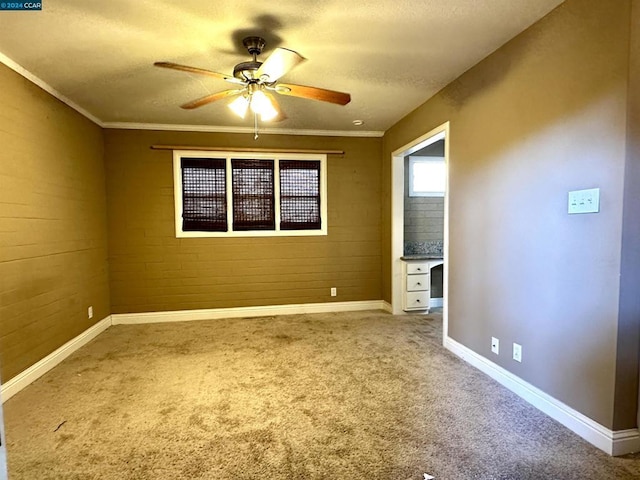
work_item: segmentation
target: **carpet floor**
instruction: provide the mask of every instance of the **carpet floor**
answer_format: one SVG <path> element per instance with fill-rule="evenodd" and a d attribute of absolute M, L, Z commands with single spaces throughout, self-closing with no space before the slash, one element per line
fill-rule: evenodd
<path fill-rule="evenodd" d="M 439 315 L 393 316 L 379 311 L 298 315 L 112 327 L 4 404 L 10 480 L 221 479 L 331 479 L 422 480 L 425 472 L 440 480 L 640 479 L 640 455 L 611 458 L 441 347 L 441 320 Z"/>

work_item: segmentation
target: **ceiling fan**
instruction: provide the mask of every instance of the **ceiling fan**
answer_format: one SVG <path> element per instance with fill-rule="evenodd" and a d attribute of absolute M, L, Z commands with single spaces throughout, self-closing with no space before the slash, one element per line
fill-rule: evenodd
<path fill-rule="evenodd" d="M 296 52 L 285 48 L 276 48 L 264 62 L 257 61 L 257 56 L 261 54 L 265 46 L 265 40 L 257 36 L 250 36 L 243 39 L 243 44 L 253 57 L 251 61 L 242 62 L 236 65 L 232 76 L 204 69 L 167 62 L 155 62 L 155 66 L 209 76 L 224 80 L 237 86 L 236 87 L 206 96 L 181 105 L 185 109 L 194 109 L 222 99 L 236 98 L 228 104 L 236 114 L 243 118 L 249 109 L 263 121 L 274 120 L 278 121 L 286 119 L 272 93 L 345 105 L 351 101 L 350 94 L 316 87 L 283 83 L 278 82 L 281 77 L 306 59 Z"/>

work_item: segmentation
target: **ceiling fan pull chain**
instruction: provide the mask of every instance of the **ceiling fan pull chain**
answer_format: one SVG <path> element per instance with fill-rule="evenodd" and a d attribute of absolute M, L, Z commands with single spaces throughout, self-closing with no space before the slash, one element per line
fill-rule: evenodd
<path fill-rule="evenodd" d="M 254 140 L 257 140 L 258 138 L 258 122 L 257 113 L 254 112 Z"/>

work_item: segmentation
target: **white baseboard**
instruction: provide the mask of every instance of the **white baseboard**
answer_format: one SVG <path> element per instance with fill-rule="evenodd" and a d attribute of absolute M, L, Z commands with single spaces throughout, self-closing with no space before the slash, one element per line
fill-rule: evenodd
<path fill-rule="evenodd" d="M 619 456 L 640 451 L 640 433 L 639 429 L 627 429 L 629 430 L 617 431 L 610 431 L 612 439 L 612 443 L 611 452 L 607 452 L 614 456 Z"/>
<path fill-rule="evenodd" d="M 381 300 L 374 301 L 332 302 L 327 303 L 282 305 L 209 309 L 151 312 L 124 314 L 112 314 L 112 325 L 127 324 L 138 324 L 172 322 L 207 320 L 229 318 L 252 317 L 312 313 L 324 313 L 350 311 L 375 310 L 385 309 L 385 302 Z"/>
<path fill-rule="evenodd" d="M 507 388 L 587 441 L 609 454 L 617 456 L 640 451 L 640 431 L 636 429 L 620 431 L 612 431 L 556 399 L 482 356 L 449 337 L 445 337 L 444 346 L 462 359 L 497 381 Z"/>
<path fill-rule="evenodd" d="M 392 305 L 388 302 L 386 301 L 382 301 L 382 309 L 387 312 L 393 314 L 393 309 Z"/>
<path fill-rule="evenodd" d="M 1 398 L 3 403 L 24 388 L 52 369 L 77 350 L 88 343 L 112 325 L 110 315 L 88 329 L 24 371 L 3 384 L 0 391 Z"/>
<path fill-rule="evenodd" d="M 442 297 L 438 298 L 430 298 L 429 307 L 432 308 L 442 308 L 444 304 L 444 298 Z"/>

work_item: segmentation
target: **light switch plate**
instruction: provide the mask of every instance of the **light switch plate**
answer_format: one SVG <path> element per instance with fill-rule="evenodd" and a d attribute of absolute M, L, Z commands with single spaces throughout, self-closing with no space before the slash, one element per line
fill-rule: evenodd
<path fill-rule="evenodd" d="M 572 214 L 595 213 L 599 212 L 599 188 L 592 188 L 594 189 L 589 189 L 574 191 L 570 191 L 568 195 L 568 213 Z"/>
<path fill-rule="evenodd" d="M 518 362 L 522 362 L 522 347 L 521 345 L 514 342 L 513 345 L 513 359 Z"/>

